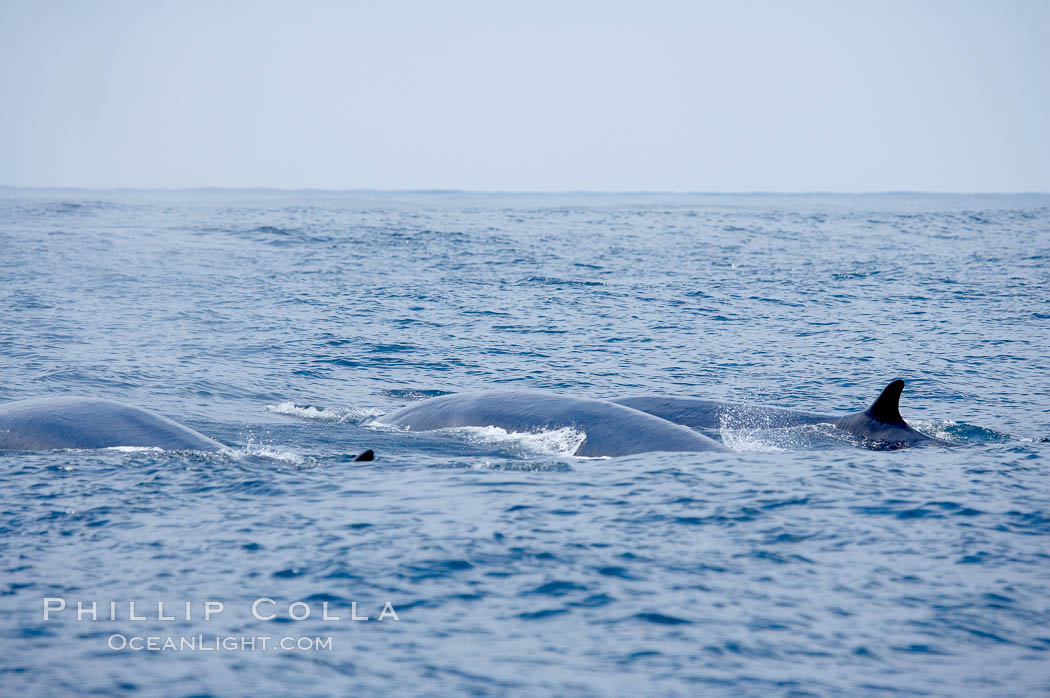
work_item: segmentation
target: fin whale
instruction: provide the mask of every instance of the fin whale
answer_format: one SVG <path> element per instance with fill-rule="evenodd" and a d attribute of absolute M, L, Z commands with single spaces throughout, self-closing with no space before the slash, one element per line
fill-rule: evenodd
<path fill-rule="evenodd" d="M 573 455 L 590 457 L 627 455 L 657 451 L 730 451 L 722 444 L 691 429 L 629 407 L 602 400 L 571 397 L 545 393 L 520 391 L 508 392 L 459 393 L 435 397 L 400 409 L 376 419 L 373 423 L 406 427 L 411 431 L 425 431 L 456 427 L 499 427 L 511 432 L 535 432 L 569 427 L 585 432 L 586 438 Z"/>
<path fill-rule="evenodd" d="M 146 409 L 103 399 L 80 397 L 58 397 L 21 400 L 0 405 L 0 449 L 17 450 L 94 449 L 122 446 L 155 447 L 172 450 L 218 451 L 226 446 L 192 429 Z"/>
<path fill-rule="evenodd" d="M 615 398 L 610 401 L 695 429 L 718 429 L 724 421 L 744 421 L 763 427 L 786 427 L 808 424 L 830 424 L 861 439 L 864 445 L 875 448 L 897 448 L 923 444 L 952 445 L 948 442 L 921 434 L 905 422 L 899 411 L 899 401 L 906 382 L 898 379 L 888 384 L 874 402 L 865 410 L 843 416 L 824 415 L 785 409 L 758 407 L 697 399 L 666 397 L 637 397 Z"/>
<path fill-rule="evenodd" d="M 176 451 L 186 450 L 212 452 L 226 448 L 223 444 L 185 426 L 149 410 L 105 399 L 82 397 L 56 397 L 22 400 L 0 404 L 0 450 L 17 450 L 34 451 L 64 449 L 97 449 L 121 446 L 152 447 Z M 374 452 L 367 450 L 354 459 L 360 461 L 374 460 Z"/>

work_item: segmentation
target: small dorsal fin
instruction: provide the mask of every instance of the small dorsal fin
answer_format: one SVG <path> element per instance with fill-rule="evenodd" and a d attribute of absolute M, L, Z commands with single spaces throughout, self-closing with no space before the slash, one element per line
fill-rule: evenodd
<path fill-rule="evenodd" d="M 879 396 L 864 413 L 868 416 L 881 422 L 894 423 L 903 422 L 899 409 L 899 402 L 902 391 L 905 385 L 905 381 L 898 379 L 888 384 Z"/>
<path fill-rule="evenodd" d="M 354 458 L 354 462 L 365 461 L 370 461 L 374 460 L 375 456 L 373 449 L 368 449 Z"/>

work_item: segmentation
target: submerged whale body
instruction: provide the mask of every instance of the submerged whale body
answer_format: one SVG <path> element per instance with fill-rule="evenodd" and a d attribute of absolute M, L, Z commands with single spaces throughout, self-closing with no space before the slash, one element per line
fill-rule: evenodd
<path fill-rule="evenodd" d="M 377 419 L 376 423 L 406 427 L 413 432 L 458 427 L 498 427 L 511 432 L 536 432 L 569 427 L 581 431 L 587 436 L 574 455 L 591 457 L 618 456 L 657 451 L 729 451 L 718 442 L 688 428 L 632 408 L 603 400 L 577 398 L 537 392 L 482 392 L 445 395 L 429 399 L 403 408 Z"/>
<path fill-rule="evenodd" d="M 149 410 L 105 399 L 82 397 L 59 397 L 22 400 L 0 404 L 0 450 L 21 450 L 32 451 L 66 449 L 98 449 L 122 446 L 160 448 L 164 450 L 213 452 L 226 448 L 222 443 Z M 375 455 L 368 449 L 354 460 L 371 461 Z"/>
<path fill-rule="evenodd" d="M 752 426 L 767 428 L 786 427 L 809 424 L 830 424 L 859 438 L 864 445 L 876 448 L 897 448 L 924 444 L 949 445 L 949 443 L 920 433 L 905 422 L 899 411 L 899 400 L 905 384 L 904 380 L 895 380 L 887 385 L 879 396 L 866 410 L 843 416 L 823 415 L 785 409 L 756 407 L 696 399 L 665 397 L 637 397 L 617 398 L 610 401 L 695 429 L 718 429 L 726 423 L 740 422 Z"/>

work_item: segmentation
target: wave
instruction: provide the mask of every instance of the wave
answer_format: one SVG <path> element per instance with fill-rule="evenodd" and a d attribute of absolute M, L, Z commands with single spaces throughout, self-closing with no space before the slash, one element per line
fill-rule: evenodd
<path fill-rule="evenodd" d="M 954 420 L 924 420 L 910 422 L 912 427 L 924 434 L 945 441 L 957 443 L 973 443 L 1007 441 L 1011 438 L 1008 434 L 987 428 L 958 422 Z"/>
<path fill-rule="evenodd" d="M 410 389 L 392 389 L 382 391 L 381 394 L 388 397 L 413 401 L 417 401 L 443 395 L 450 394 L 452 391 L 438 390 Z"/>

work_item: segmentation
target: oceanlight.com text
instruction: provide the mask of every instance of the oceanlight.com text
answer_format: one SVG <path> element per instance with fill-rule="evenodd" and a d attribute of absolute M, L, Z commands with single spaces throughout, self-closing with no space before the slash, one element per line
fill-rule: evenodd
<path fill-rule="evenodd" d="M 333 637 L 285 636 L 281 637 L 265 636 L 220 636 L 203 634 L 175 636 L 130 636 L 117 633 L 110 635 L 107 640 L 108 649 L 115 651 L 150 651 L 154 652 L 171 651 L 208 651 L 231 652 L 258 651 L 310 652 L 319 651 L 333 651 Z"/>

